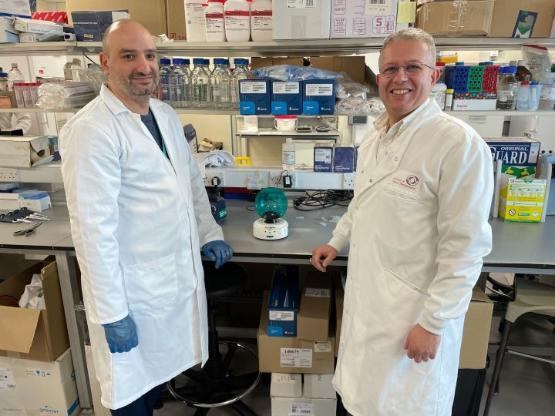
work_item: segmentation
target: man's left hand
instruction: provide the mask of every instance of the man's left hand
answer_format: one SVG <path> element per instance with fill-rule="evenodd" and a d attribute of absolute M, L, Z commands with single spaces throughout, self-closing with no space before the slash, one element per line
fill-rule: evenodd
<path fill-rule="evenodd" d="M 216 240 L 207 243 L 203 246 L 201 250 L 203 255 L 207 257 L 210 260 L 215 261 L 215 268 L 217 269 L 229 260 L 230 260 L 233 255 L 233 250 L 229 244 L 222 240 Z"/>
<path fill-rule="evenodd" d="M 441 341 L 441 336 L 432 333 L 426 330 L 418 324 L 416 324 L 409 333 L 405 341 L 404 348 L 407 352 L 407 356 L 412 359 L 417 363 L 431 359 L 434 359 Z"/>

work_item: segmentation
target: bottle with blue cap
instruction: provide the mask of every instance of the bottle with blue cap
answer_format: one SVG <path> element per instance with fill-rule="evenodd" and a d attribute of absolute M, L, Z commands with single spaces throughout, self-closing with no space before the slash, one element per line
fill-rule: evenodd
<path fill-rule="evenodd" d="M 234 63 L 235 67 L 232 74 L 230 92 L 230 104 L 233 109 L 238 109 L 240 100 L 239 95 L 239 80 L 249 78 L 249 71 L 248 67 L 249 63 L 248 59 L 242 58 L 235 58 Z"/>
<path fill-rule="evenodd" d="M 159 98 L 164 101 L 170 101 L 170 75 L 172 71 L 171 66 L 171 62 L 170 58 L 160 58 L 160 69 L 159 73 L 160 79 L 160 93 Z"/>
<path fill-rule="evenodd" d="M 209 80 L 210 76 L 207 67 L 206 60 L 202 58 L 194 58 L 193 61 L 194 66 L 191 77 L 192 95 L 192 106 L 198 108 L 206 108 L 209 104 L 208 100 L 209 98 Z"/>
<path fill-rule="evenodd" d="M 230 86 L 231 80 L 225 64 L 226 59 L 220 58 L 214 58 L 214 69 L 210 77 L 210 96 L 212 104 L 214 108 L 224 109 L 229 107 L 230 99 Z"/>

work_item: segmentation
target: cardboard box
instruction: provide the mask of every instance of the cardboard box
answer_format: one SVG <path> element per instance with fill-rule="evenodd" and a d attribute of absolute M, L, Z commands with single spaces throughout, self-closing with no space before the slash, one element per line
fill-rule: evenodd
<path fill-rule="evenodd" d="M 360 38 L 383 37 L 395 32 L 397 9 L 397 0 L 385 0 L 382 2 L 370 2 L 366 0 L 332 0 L 330 38 Z"/>
<path fill-rule="evenodd" d="M 51 161 L 50 149 L 48 145 L 48 136 L 0 136 L 0 167 L 20 167 L 27 168 Z"/>
<path fill-rule="evenodd" d="M 312 340 L 316 341 L 327 340 L 329 337 L 329 322 L 331 303 L 331 284 L 329 280 L 312 274 L 307 276 L 301 298 L 297 329 L 298 337 L 305 340 Z"/>
<path fill-rule="evenodd" d="M 122 10 L 128 10 L 131 18 L 140 22 L 154 35 L 166 33 L 169 37 L 174 33 L 176 39 L 186 39 L 185 26 L 184 4 L 182 0 L 153 0 L 146 2 L 142 2 L 130 0 L 66 0 L 66 8 L 69 19 L 69 24 L 74 24 L 70 12 L 77 11 L 99 11 Z"/>
<path fill-rule="evenodd" d="M 336 399 L 336 393 L 334 389 L 332 384 L 333 374 L 306 374 L 302 377 L 304 378 L 303 385 L 303 397 L 307 398 L 328 399 Z"/>
<path fill-rule="evenodd" d="M 68 349 L 53 362 L 44 362 L 8 357 L 0 357 L 0 415 L 66 415 L 71 416 L 80 414 L 79 402 L 70 350 Z"/>
<path fill-rule="evenodd" d="M 260 324 L 257 336 L 258 341 L 259 371 L 267 373 L 289 373 L 294 374 L 305 373 L 330 374 L 334 372 L 334 352 L 335 338 L 331 337 L 323 341 L 302 340 L 297 337 L 272 337 L 267 335 L 266 330 L 268 323 L 268 315 L 267 310 L 269 293 L 265 292 L 262 306 Z"/>
<path fill-rule="evenodd" d="M 552 0 L 495 0 L 489 37 L 499 37 L 538 38 L 549 37 L 553 21 L 555 9 L 555 2 Z"/>
<path fill-rule="evenodd" d="M 485 294 L 477 288 L 473 292 L 471 301 L 465 318 L 459 364 L 459 368 L 466 369 L 480 369 L 485 368 L 493 309 L 493 304 Z"/>
<path fill-rule="evenodd" d="M 271 378 L 270 393 L 271 397 L 301 397 L 303 392 L 303 375 L 301 374 L 271 373 Z"/>
<path fill-rule="evenodd" d="M 290 416 L 303 415 L 326 416 L 336 416 L 336 399 L 321 399 L 272 397 L 271 402 L 271 416 Z"/>
<path fill-rule="evenodd" d="M 14 16 L 25 17 L 31 18 L 31 13 L 30 4 L 29 0 L 0 0 L 0 15 Z"/>
<path fill-rule="evenodd" d="M 501 178 L 501 186 L 499 200 L 499 210 L 498 215 L 507 221 L 524 222 L 540 222 L 542 218 L 544 206 L 546 205 L 546 179 L 534 179 L 529 176 L 521 178 L 503 174 Z"/>
<path fill-rule="evenodd" d="M 46 310 L 41 310 L 21 308 L 13 306 L 5 306 L 5 303 L 0 304 L 0 328 L 2 328 L 2 336 L 0 336 L 0 355 L 44 361 L 55 361 L 69 346 L 68 337 L 64 312 L 62 304 L 58 274 L 56 263 L 52 261 L 43 261 L 0 283 L 0 295 L 19 299 L 24 291 L 26 285 L 30 283 L 33 274 L 41 274 Z"/>
<path fill-rule="evenodd" d="M 252 115 L 271 114 L 271 88 L 270 81 L 266 79 L 247 79 L 239 81 L 240 103 L 240 115 Z"/>
<path fill-rule="evenodd" d="M 435 36 L 486 36 L 490 33 L 490 29 L 494 5 L 494 0 L 473 0 L 464 2 L 438 1 L 424 4 L 417 9 L 416 26 Z"/>
<path fill-rule="evenodd" d="M 491 151 L 493 160 L 496 161 L 501 160 L 504 165 L 517 166 L 535 166 L 537 162 L 541 144 L 539 141 L 523 137 L 501 137 L 497 138 L 491 137 L 484 138 Z"/>
<path fill-rule="evenodd" d="M 286 1 L 272 1 L 273 27 L 273 39 L 329 39 L 330 35 L 331 0 L 301 0 L 296 2 Z"/>
<path fill-rule="evenodd" d="M 336 289 L 335 296 L 336 323 L 336 336 L 335 353 L 336 357 L 339 350 L 341 332 L 342 324 L 343 306 L 344 298 L 344 293 L 343 289 Z"/>
<path fill-rule="evenodd" d="M 303 114 L 308 115 L 333 115 L 335 111 L 336 81 L 335 79 L 308 79 L 303 82 Z"/>
<path fill-rule="evenodd" d="M 302 114 L 302 81 L 272 81 L 271 106 L 271 111 L 273 115 L 297 115 Z"/>
<path fill-rule="evenodd" d="M 359 83 L 364 84 L 366 83 L 366 72 L 367 68 L 364 56 L 344 56 L 342 57 L 311 57 L 310 60 L 311 66 L 340 73 L 344 73 L 352 80 Z"/>
<path fill-rule="evenodd" d="M 41 20 L 28 19 L 22 18 L 16 18 L 14 23 L 14 27 L 16 31 L 22 32 L 26 32 L 40 34 L 50 33 L 63 34 L 63 26 L 59 24 L 53 22 Z"/>

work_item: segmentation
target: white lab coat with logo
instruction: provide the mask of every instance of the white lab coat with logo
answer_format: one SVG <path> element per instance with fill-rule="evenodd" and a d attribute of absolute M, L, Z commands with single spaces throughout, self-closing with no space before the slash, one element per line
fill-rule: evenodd
<path fill-rule="evenodd" d="M 339 249 L 350 243 L 342 329 L 334 386 L 341 396 L 347 410 L 355 416 L 385 415 L 390 416 L 450 416 L 456 382 L 463 323 L 473 287 L 479 276 L 483 258 L 491 250 L 491 231 L 488 221 L 493 185 L 491 153 L 486 144 L 471 127 L 441 111 L 434 100 L 428 100 L 404 120 L 381 162 L 376 162 L 379 132 L 375 132 L 360 146 L 354 196 L 346 214 L 341 219 L 329 244 Z M 441 342 L 436 359 L 417 364 L 406 356 L 404 342 L 411 328 L 418 323 L 430 332 L 441 335 Z M 386 120 L 384 115 L 375 122 L 377 127 Z"/>
<path fill-rule="evenodd" d="M 103 85 L 100 95 L 74 116 L 62 129 L 60 147 L 63 162 L 62 169 L 74 242 L 82 276 L 81 280 L 97 377 L 100 381 L 103 406 L 114 409 L 125 406 L 156 386 L 170 379 L 186 369 L 208 359 L 206 299 L 200 250 L 205 243 L 224 238 L 221 229 L 214 221 L 199 171 L 191 155 L 178 118 L 169 106 L 152 98 L 150 106 L 165 142 L 169 158 L 165 157 L 138 114 L 132 112 Z M 129 314 L 137 325 L 139 345 L 127 353 L 110 354 L 102 324 L 118 321 Z"/>

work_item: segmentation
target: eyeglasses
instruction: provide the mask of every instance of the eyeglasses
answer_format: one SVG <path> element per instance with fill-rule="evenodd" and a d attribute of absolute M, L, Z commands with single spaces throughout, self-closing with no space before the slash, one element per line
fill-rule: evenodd
<path fill-rule="evenodd" d="M 426 64 L 422 63 L 414 63 L 403 66 L 389 66 L 381 71 L 381 75 L 388 77 L 393 77 L 398 73 L 401 68 L 409 75 L 414 75 L 419 74 L 426 68 L 430 69 L 435 70 L 435 68 Z"/>

